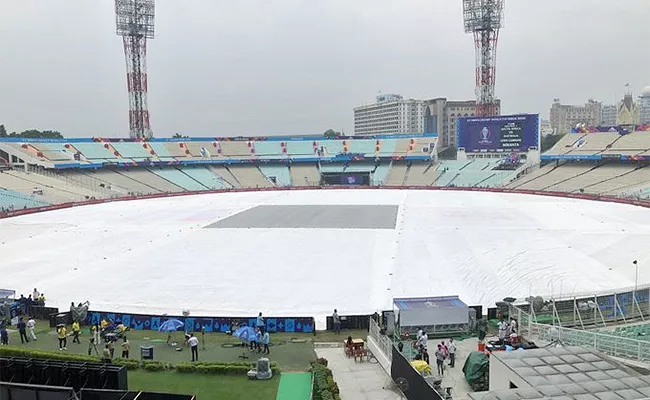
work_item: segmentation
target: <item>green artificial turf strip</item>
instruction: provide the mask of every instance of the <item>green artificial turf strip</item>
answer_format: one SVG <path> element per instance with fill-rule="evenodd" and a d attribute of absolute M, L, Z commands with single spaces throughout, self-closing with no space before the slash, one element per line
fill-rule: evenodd
<path fill-rule="evenodd" d="M 171 371 L 167 372 L 148 372 L 140 370 L 128 371 L 128 388 L 132 391 L 145 391 L 161 393 L 190 394 L 196 396 L 197 400 L 225 399 L 234 400 L 267 400 L 276 398 L 279 380 L 276 376 L 267 381 L 251 380 L 245 376 L 230 376 L 195 374 L 183 374 Z"/>
<path fill-rule="evenodd" d="M 311 373 L 283 373 L 280 378 L 280 383 L 278 388 L 276 400 L 310 400 L 311 392 Z"/>

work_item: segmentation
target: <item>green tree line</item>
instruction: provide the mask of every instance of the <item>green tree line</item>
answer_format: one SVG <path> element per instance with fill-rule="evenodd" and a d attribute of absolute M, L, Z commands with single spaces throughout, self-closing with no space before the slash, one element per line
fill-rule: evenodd
<path fill-rule="evenodd" d="M 60 132 L 53 130 L 47 130 L 41 131 L 34 129 L 26 130 L 22 132 L 18 133 L 15 132 L 7 133 L 6 129 L 4 125 L 0 125 L 0 137 L 11 137 L 34 138 L 49 138 L 47 139 L 56 138 L 63 138 L 63 136 Z"/>

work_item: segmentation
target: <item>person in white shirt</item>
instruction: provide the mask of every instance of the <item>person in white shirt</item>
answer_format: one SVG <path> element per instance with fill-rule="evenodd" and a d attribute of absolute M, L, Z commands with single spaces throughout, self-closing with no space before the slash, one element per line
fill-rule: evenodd
<path fill-rule="evenodd" d="M 513 318 L 511 318 L 510 325 L 510 329 L 511 333 L 517 333 L 517 321 Z"/>
<path fill-rule="evenodd" d="M 198 351 L 199 341 L 193 333 L 187 341 L 191 349 L 192 361 L 198 361 Z"/>
<path fill-rule="evenodd" d="M 33 340 L 37 340 L 34 330 L 35 328 L 36 322 L 32 316 L 28 321 L 27 323 L 27 327 L 29 331 L 31 339 Z"/>
<path fill-rule="evenodd" d="M 419 341 L 422 335 L 423 335 L 423 331 L 422 328 L 420 328 L 417 333 L 417 340 Z"/>
<path fill-rule="evenodd" d="M 456 345 L 452 337 L 449 341 L 448 350 L 450 360 L 450 364 L 449 365 L 452 369 L 455 365 L 455 361 Z"/>
<path fill-rule="evenodd" d="M 32 296 L 33 301 L 37 302 L 40 296 L 40 294 L 37 289 L 37 288 L 34 288 Z"/>
<path fill-rule="evenodd" d="M 428 347 L 428 336 L 426 332 L 422 332 L 422 334 L 419 338 L 417 342 L 417 345 L 418 349 L 422 355 L 423 359 L 428 363 L 429 362 Z"/>
<path fill-rule="evenodd" d="M 506 323 L 505 319 L 504 319 L 500 321 L 498 325 L 499 336 L 499 340 L 503 342 L 505 340 L 508 328 L 508 324 Z"/>

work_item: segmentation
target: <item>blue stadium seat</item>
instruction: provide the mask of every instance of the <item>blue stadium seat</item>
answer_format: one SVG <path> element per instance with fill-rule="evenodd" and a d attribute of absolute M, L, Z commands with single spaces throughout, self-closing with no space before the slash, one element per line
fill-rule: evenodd
<path fill-rule="evenodd" d="M 268 178 L 275 177 L 276 181 L 276 186 L 291 186 L 291 179 L 290 172 L 288 166 L 284 165 L 276 164 L 263 164 L 265 165 L 260 165 L 260 169 L 264 175 Z"/>
<path fill-rule="evenodd" d="M 208 188 L 186 174 L 179 170 L 174 168 L 151 168 L 150 171 L 163 178 L 178 186 L 190 191 L 200 191 L 208 189 Z"/>

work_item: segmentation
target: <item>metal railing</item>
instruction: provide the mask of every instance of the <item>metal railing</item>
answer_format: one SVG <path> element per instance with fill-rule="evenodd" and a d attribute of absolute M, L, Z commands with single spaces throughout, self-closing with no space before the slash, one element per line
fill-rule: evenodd
<path fill-rule="evenodd" d="M 609 291 L 601 293 L 590 293 L 574 294 L 570 296 L 561 296 L 529 298 L 527 303 L 517 303 L 516 307 L 530 314 L 533 322 L 585 329 L 589 327 L 603 327 L 618 323 L 626 323 L 632 320 L 643 320 L 650 319 L 650 285 L 644 285 L 636 288 L 624 288 L 614 291 Z"/>
<path fill-rule="evenodd" d="M 592 348 L 603 353 L 611 356 L 646 362 L 650 361 L 650 341 L 643 341 L 601 332 L 569 328 L 556 325 L 551 325 L 535 322 L 531 315 L 514 305 L 510 305 L 510 315 L 516 318 L 518 322 L 520 335 L 530 340 L 538 340 L 550 343 L 555 342 L 559 342 L 565 345 L 580 346 L 587 348 Z"/>
<path fill-rule="evenodd" d="M 376 342 L 379 348 L 388 360 L 392 362 L 392 350 L 393 344 L 391 339 L 387 336 L 381 334 L 379 325 L 370 317 L 369 336 Z"/>

